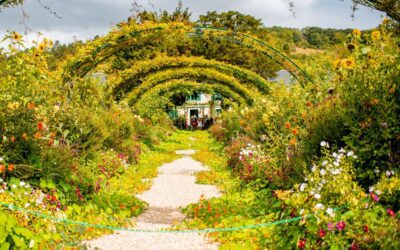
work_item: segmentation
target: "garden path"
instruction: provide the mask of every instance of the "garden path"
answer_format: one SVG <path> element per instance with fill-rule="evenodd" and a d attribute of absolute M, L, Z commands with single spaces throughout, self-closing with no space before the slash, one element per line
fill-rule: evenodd
<path fill-rule="evenodd" d="M 148 209 L 136 219 L 136 229 L 161 229 L 170 227 L 176 222 L 182 221 L 185 217 L 181 212 L 179 208 L 198 201 L 203 194 L 205 198 L 217 197 L 221 195 L 217 188 L 211 185 L 200 185 L 195 183 L 195 172 L 207 170 L 201 163 L 192 159 L 189 155 L 195 152 L 191 150 L 177 151 L 177 153 L 185 156 L 169 164 L 165 164 L 158 169 L 158 176 L 153 181 L 151 189 L 139 195 L 139 198 L 149 203 Z M 120 231 L 91 241 L 87 243 L 90 249 L 150 249 L 164 250 L 175 249 L 200 249 L 217 249 L 218 245 L 209 243 L 204 234 L 190 233 L 149 233 Z"/>

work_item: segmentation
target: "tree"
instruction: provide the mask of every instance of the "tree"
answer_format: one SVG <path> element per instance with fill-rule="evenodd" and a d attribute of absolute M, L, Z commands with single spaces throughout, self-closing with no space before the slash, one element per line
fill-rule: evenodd
<path fill-rule="evenodd" d="M 215 12 L 217 11 L 207 12 L 206 16 L 201 14 L 197 23 L 202 26 L 208 26 L 227 29 L 240 32 L 248 32 L 257 33 L 263 26 L 261 19 L 257 19 L 250 15 L 245 15 L 240 13 L 236 11 L 231 11 L 219 13 Z"/>
<path fill-rule="evenodd" d="M 354 5 L 352 9 L 357 10 L 357 6 L 358 4 L 362 5 L 381 11 L 385 13 L 391 18 L 399 22 L 400 22 L 400 1 L 398 0 L 353 0 Z"/>
<path fill-rule="evenodd" d="M 23 4 L 24 0 L 0 0 L 0 10 L 5 8 L 14 6 Z"/>

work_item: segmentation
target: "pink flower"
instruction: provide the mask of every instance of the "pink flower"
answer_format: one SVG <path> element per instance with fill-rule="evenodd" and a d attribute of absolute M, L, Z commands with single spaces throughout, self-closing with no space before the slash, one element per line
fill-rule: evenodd
<path fill-rule="evenodd" d="M 334 224 L 332 223 L 328 223 L 327 226 L 328 230 L 333 231 L 334 229 Z"/>
<path fill-rule="evenodd" d="M 372 192 L 370 193 L 371 199 L 372 197 L 375 202 L 379 202 L 379 198 L 377 194 L 376 196 L 376 194 Z"/>
<path fill-rule="evenodd" d="M 344 230 L 346 226 L 346 223 L 343 221 L 338 222 L 336 224 L 336 228 L 340 231 Z"/>
<path fill-rule="evenodd" d="M 391 217 L 394 217 L 395 216 L 395 212 L 391 209 L 389 208 L 388 207 L 387 212 Z"/>

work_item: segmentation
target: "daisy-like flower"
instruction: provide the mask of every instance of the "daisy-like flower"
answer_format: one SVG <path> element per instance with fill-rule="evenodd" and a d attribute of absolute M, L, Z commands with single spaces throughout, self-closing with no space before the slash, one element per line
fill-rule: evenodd
<path fill-rule="evenodd" d="M 16 41 L 20 41 L 22 38 L 22 37 L 19 33 L 15 32 L 13 32 L 12 37 L 12 39 Z"/>
<path fill-rule="evenodd" d="M 313 165 L 311 169 L 312 172 L 315 172 L 317 168 L 316 165 Z"/>
<path fill-rule="evenodd" d="M 323 141 L 320 143 L 321 148 L 322 147 L 326 147 L 328 145 L 327 142 Z"/>
<path fill-rule="evenodd" d="M 324 166 L 328 164 L 328 160 L 327 162 L 326 160 L 322 162 L 321 165 Z"/>
<path fill-rule="evenodd" d="M 353 151 L 349 151 L 347 154 L 348 158 L 349 157 L 354 155 L 354 152 Z"/>
<path fill-rule="evenodd" d="M 324 176 L 326 174 L 326 170 L 322 169 L 320 170 L 320 174 Z"/>
<path fill-rule="evenodd" d="M 315 205 L 315 209 L 323 209 L 324 207 L 324 205 L 320 203 L 318 203 Z"/>
<path fill-rule="evenodd" d="M 302 193 L 305 189 L 306 185 L 306 184 L 307 183 L 302 183 L 299 188 Z"/>
<path fill-rule="evenodd" d="M 327 207 L 326 212 L 329 216 L 334 217 L 335 215 L 334 210 L 332 208 L 328 208 Z"/>
<path fill-rule="evenodd" d="M 11 188 L 16 189 L 17 187 L 14 183 L 13 185 L 12 183 Z"/>
<path fill-rule="evenodd" d="M 317 194 L 314 195 L 315 200 L 316 199 L 320 199 L 321 197 L 321 195 L 317 193 Z"/>

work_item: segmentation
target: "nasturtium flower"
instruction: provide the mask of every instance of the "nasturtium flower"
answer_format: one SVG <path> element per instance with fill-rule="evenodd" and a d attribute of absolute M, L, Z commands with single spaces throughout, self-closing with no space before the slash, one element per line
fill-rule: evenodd
<path fill-rule="evenodd" d="M 38 122 L 40 123 L 37 123 L 37 129 L 41 131 L 42 130 L 44 129 L 44 124 L 42 122 Z"/>
<path fill-rule="evenodd" d="M 11 172 L 14 170 L 14 165 L 13 164 L 9 164 L 8 167 L 8 171 Z"/>
<path fill-rule="evenodd" d="M 294 128 L 292 131 L 293 136 L 294 135 L 297 135 L 298 133 L 298 129 Z"/>
<path fill-rule="evenodd" d="M 37 139 L 41 139 L 42 138 L 42 134 L 38 132 L 36 133 L 35 133 L 34 137 Z"/>
<path fill-rule="evenodd" d="M 291 124 L 288 122 L 285 123 L 285 128 L 288 129 L 291 127 Z"/>
<path fill-rule="evenodd" d="M 4 165 L 0 165 L 0 173 L 3 173 L 5 170 L 5 166 Z"/>
<path fill-rule="evenodd" d="M 27 104 L 27 108 L 30 110 L 34 109 L 35 108 L 35 104 L 32 102 L 31 102 Z"/>

